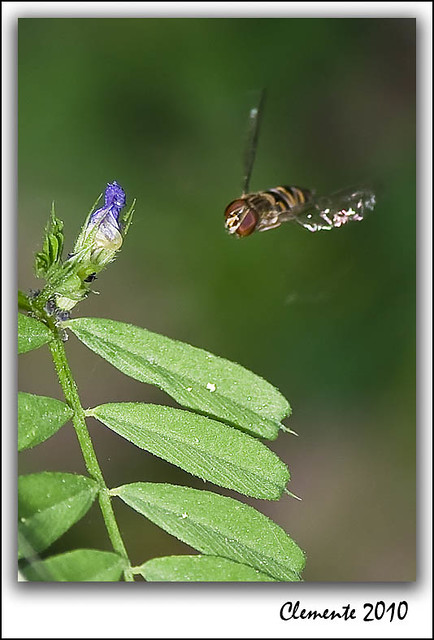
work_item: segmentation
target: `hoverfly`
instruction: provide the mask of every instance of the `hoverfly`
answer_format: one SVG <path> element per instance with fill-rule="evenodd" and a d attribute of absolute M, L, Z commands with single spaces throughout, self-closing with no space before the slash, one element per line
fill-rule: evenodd
<path fill-rule="evenodd" d="M 375 207 L 375 195 L 371 189 L 365 187 L 345 189 L 326 196 L 319 197 L 311 190 L 294 186 L 281 186 L 258 192 L 248 193 L 249 184 L 256 153 L 260 120 L 263 108 L 265 92 L 263 90 L 258 106 L 250 110 L 249 121 L 249 132 L 244 161 L 244 175 L 242 195 L 228 204 L 225 210 L 225 226 L 227 231 L 240 237 L 251 235 L 255 231 L 266 231 L 277 227 L 287 221 L 295 222 L 312 232 L 337 228 L 351 221 L 362 221 L 366 213 Z"/>

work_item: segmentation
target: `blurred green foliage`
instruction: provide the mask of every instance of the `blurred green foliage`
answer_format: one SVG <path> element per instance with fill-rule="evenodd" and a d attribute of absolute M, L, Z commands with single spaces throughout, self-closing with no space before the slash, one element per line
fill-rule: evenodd
<path fill-rule="evenodd" d="M 294 408 L 289 425 L 302 435 L 298 439 L 282 434 L 274 448 L 290 466 L 294 491 L 304 497 L 301 504 L 286 499 L 272 505 L 252 500 L 256 507 L 273 517 L 308 553 L 305 580 L 413 580 L 415 576 L 415 393 L 416 189 L 415 20 L 405 19 L 20 19 L 19 24 L 19 220 L 19 287 L 25 290 L 38 285 L 32 274 L 33 253 L 39 249 L 53 198 L 64 227 L 68 252 L 89 209 L 108 181 L 117 180 L 137 205 L 132 228 L 116 263 L 94 283 L 101 296 L 90 296 L 77 313 L 133 323 L 204 348 L 246 366 L 278 386 Z M 313 234 L 291 225 L 240 240 L 228 236 L 223 229 L 223 209 L 241 190 L 243 148 L 248 113 L 263 86 L 269 91 L 251 185 L 252 190 L 293 183 L 324 193 L 367 182 L 377 187 L 377 208 L 367 220 L 330 233 Z M 68 349 L 84 403 L 144 400 L 171 404 L 163 393 L 127 379 L 91 354 L 72 337 Z M 147 457 L 94 423 L 92 432 L 107 480 L 114 485 L 131 481 L 158 480 L 202 486 L 163 462 Z M 22 455 L 23 473 L 45 469 L 83 471 L 71 428 L 65 427 L 47 443 Z M 132 516 L 120 505 L 119 514 L 134 561 L 141 562 L 153 556 L 188 551 L 185 546 Z M 36 352 L 20 357 L 20 389 L 61 398 L 47 354 Z M 53 554 L 83 544 L 100 547 L 98 512 L 94 510 L 50 550 Z M 93 526 L 96 540 L 88 542 Z"/>

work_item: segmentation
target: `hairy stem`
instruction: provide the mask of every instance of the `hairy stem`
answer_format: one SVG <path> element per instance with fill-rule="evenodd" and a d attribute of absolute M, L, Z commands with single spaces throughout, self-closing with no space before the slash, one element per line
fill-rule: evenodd
<path fill-rule="evenodd" d="M 130 562 L 115 517 L 108 488 L 105 483 L 86 424 L 85 413 L 81 405 L 77 387 L 68 363 L 63 343 L 56 330 L 53 326 L 56 338 L 50 343 L 50 347 L 54 363 L 66 400 L 74 412 L 73 423 L 79 442 L 88 473 L 99 485 L 99 503 L 108 533 L 114 550 L 128 561 L 130 567 Z M 126 581 L 135 581 L 129 567 L 124 573 Z"/>

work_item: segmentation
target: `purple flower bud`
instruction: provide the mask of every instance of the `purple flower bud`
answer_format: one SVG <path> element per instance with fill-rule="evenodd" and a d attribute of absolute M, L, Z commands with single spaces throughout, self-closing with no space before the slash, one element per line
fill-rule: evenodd
<path fill-rule="evenodd" d="M 120 248 L 122 241 L 121 228 L 119 218 L 121 209 L 125 206 L 126 200 L 125 193 L 120 185 L 115 181 L 112 183 L 108 183 L 105 193 L 105 206 L 92 213 L 88 223 L 87 229 L 90 230 L 98 225 L 98 229 L 95 238 L 96 248 L 104 248 L 116 250 Z"/>
<path fill-rule="evenodd" d="M 125 193 L 120 185 L 115 181 L 112 183 L 108 183 L 105 193 L 105 207 L 116 207 L 120 209 L 124 207 L 126 202 L 126 198 Z"/>

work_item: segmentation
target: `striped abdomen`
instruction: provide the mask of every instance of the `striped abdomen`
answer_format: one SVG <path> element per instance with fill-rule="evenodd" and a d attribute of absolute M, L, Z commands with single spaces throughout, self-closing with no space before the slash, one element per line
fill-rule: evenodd
<path fill-rule="evenodd" d="M 262 193 L 268 194 L 275 199 L 275 205 L 281 208 L 281 210 L 289 210 L 295 206 L 306 202 L 311 199 L 312 194 L 310 190 L 294 186 L 280 186 L 268 190 Z"/>

